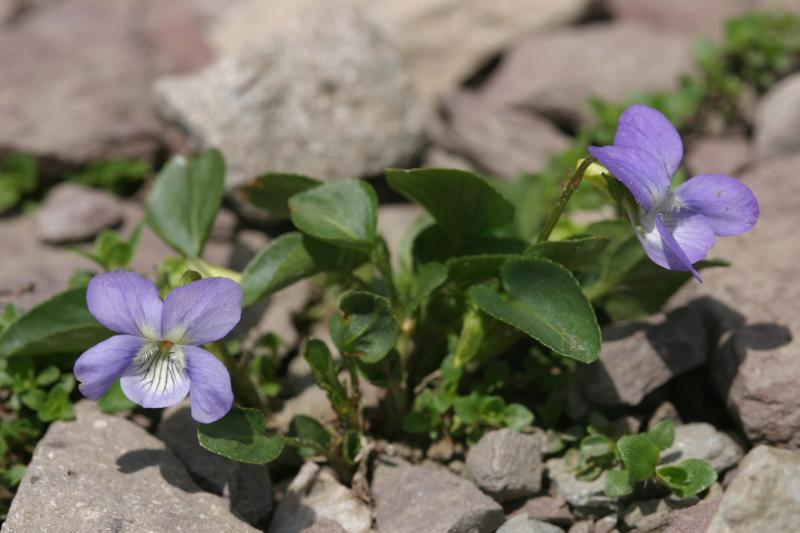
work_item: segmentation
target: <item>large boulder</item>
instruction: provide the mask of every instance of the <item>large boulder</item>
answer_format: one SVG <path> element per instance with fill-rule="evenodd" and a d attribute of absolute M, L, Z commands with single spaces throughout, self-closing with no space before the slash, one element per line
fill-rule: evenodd
<path fill-rule="evenodd" d="M 428 101 L 437 93 L 453 88 L 523 35 L 575 22 L 586 12 L 591 3 L 589 0 L 537 0 L 534 6 L 524 0 L 499 0 L 488 2 L 480 0 L 273 0 L 269 2 L 247 0 L 229 14 L 215 32 L 214 40 L 219 50 L 225 53 L 235 51 L 272 33 L 286 24 L 289 19 L 301 13 L 315 11 L 324 7 L 341 9 L 355 5 L 369 16 L 398 44 L 418 88 Z"/>
<path fill-rule="evenodd" d="M 182 464 L 162 443 L 139 426 L 122 418 L 101 414 L 93 402 L 83 401 L 75 405 L 77 421 L 53 423 L 37 446 L 2 528 L 2 533 L 46 533 L 112 531 L 128 531 L 255 532 L 253 528 L 233 516 L 228 510 L 227 502 L 218 496 L 204 492 L 196 485 Z"/>
<path fill-rule="evenodd" d="M 800 452 L 781 450 L 764 446 L 758 446 L 749 452 L 740 465 L 738 474 L 725 492 L 707 533 L 735 533 L 800 531 L 800 459 Z"/>
<path fill-rule="evenodd" d="M 796 392 L 800 376 L 800 315 L 796 312 L 800 289 L 796 281 L 800 275 L 800 248 L 793 245 L 797 240 L 797 206 L 800 202 L 800 181 L 796 179 L 800 155 L 760 164 L 742 175 L 742 181 L 752 188 L 760 203 L 761 215 L 756 227 L 745 234 L 719 240 L 712 255 L 729 260 L 733 266 L 706 275 L 704 284 L 689 284 L 675 296 L 672 306 L 704 296 L 698 303 L 708 316 L 706 323 L 713 325 L 714 348 L 709 360 L 709 376 L 715 388 L 750 440 L 767 442 L 779 446 L 800 448 L 800 397 Z"/>
<path fill-rule="evenodd" d="M 322 11 L 295 20 L 272 38 L 227 57 L 198 74 L 160 79 L 156 85 L 157 107 L 165 118 L 180 125 L 196 148 L 219 147 L 227 162 L 226 185 L 230 190 L 267 171 L 299 173 L 322 179 L 370 176 L 381 173 L 386 167 L 407 165 L 422 147 L 426 111 L 415 93 L 399 52 L 385 34 L 355 10 Z"/>
<path fill-rule="evenodd" d="M 591 116 L 587 97 L 593 96 L 613 100 L 643 92 L 669 90 L 677 85 L 681 75 L 692 70 L 691 42 L 682 37 L 659 32 L 643 25 L 633 24 L 592 24 L 529 37 L 520 41 L 507 53 L 499 67 L 485 85 L 483 92 L 490 102 L 503 106 L 512 106 L 536 111 L 566 125 L 573 126 L 587 122 Z"/>
<path fill-rule="evenodd" d="M 768 91 L 761 100 L 756 109 L 754 132 L 755 156 L 759 159 L 763 160 L 800 151 L 800 73 L 784 79 Z"/>

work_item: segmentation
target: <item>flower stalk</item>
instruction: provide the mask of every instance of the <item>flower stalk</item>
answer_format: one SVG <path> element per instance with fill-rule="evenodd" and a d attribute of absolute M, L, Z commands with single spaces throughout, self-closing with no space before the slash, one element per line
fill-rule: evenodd
<path fill-rule="evenodd" d="M 552 232 L 559 220 L 571 197 L 580 184 L 586 171 L 595 160 L 593 157 L 587 157 L 582 162 L 573 173 L 566 181 L 563 187 L 558 201 L 554 209 L 542 227 L 536 242 L 543 242 L 548 240 Z"/>

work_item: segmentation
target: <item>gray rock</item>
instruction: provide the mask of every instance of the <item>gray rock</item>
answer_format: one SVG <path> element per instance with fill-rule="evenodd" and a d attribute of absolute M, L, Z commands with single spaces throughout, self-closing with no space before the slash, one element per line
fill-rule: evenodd
<path fill-rule="evenodd" d="M 573 523 L 575 519 L 567 505 L 566 500 L 559 496 L 537 496 L 527 500 L 519 509 L 515 510 L 513 514 L 522 513 L 526 513 L 530 518 L 563 526 L 567 526 Z"/>
<path fill-rule="evenodd" d="M 348 533 L 365 533 L 370 530 L 371 520 L 369 508 L 346 487 L 339 483 L 332 472 L 313 463 L 306 462 L 288 487 L 286 494 L 280 502 L 270 525 L 269 533 L 297 533 L 313 525 L 317 520 L 326 519 L 336 522 Z"/>
<path fill-rule="evenodd" d="M 675 35 L 658 32 L 643 25 L 629 24 L 594 24 L 571 28 L 531 37 L 521 41 L 505 55 L 501 64 L 485 86 L 483 92 L 489 100 L 499 105 L 527 108 L 571 126 L 587 122 L 591 116 L 586 95 L 593 95 L 604 99 L 619 100 L 634 93 L 669 90 L 677 85 L 680 75 L 689 72 L 693 66 L 690 41 Z M 659 68 L 650 68 L 657 63 Z"/>
<path fill-rule="evenodd" d="M 545 522 L 530 518 L 524 513 L 515 516 L 506 521 L 497 531 L 497 533 L 564 533 L 563 529 L 557 526 Z"/>
<path fill-rule="evenodd" d="M 38 445 L 2 528 L 3 533 L 125 531 L 256 532 L 253 528 L 235 518 L 227 509 L 227 502 L 217 496 L 201 491 L 180 462 L 160 441 L 135 424 L 122 418 L 101 414 L 93 402 L 83 401 L 75 405 L 77 421 L 53 423 Z"/>
<path fill-rule="evenodd" d="M 778 83 L 763 96 L 756 109 L 754 132 L 754 148 L 756 157 L 762 161 L 777 156 L 794 153 L 800 151 L 800 128 L 798 124 L 800 120 L 800 75 L 796 74 L 786 78 Z"/>
<path fill-rule="evenodd" d="M 719 240 L 712 255 L 729 260 L 734 266 L 709 273 L 703 284 L 688 284 L 673 299 L 671 305 L 681 305 L 687 301 L 703 297 L 698 303 L 707 315 L 706 323 L 716 328 L 708 373 L 714 387 L 751 441 L 763 441 L 786 447 L 800 448 L 800 397 L 796 392 L 800 376 L 800 319 L 795 306 L 800 297 L 800 285 L 793 282 L 800 274 L 800 255 L 797 247 L 790 244 L 797 240 L 797 206 L 800 202 L 800 180 L 796 179 L 800 155 L 758 164 L 742 176 L 742 181 L 751 187 L 760 203 L 761 213 L 757 226 L 745 234 Z"/>
<path fill-rule="evenodd" d="M 474 165 L 459 154 L 447 150 L 435 145 L 429 148 L 424 157 L 422 167 L 425 168 L 436 168 L 457 169 L 469 171 L 474 171 Z"/>
<path fill-rule="evenodd" d="M 584 15 L 591 2 L 587 0 L 537 0 L 534 10 L 526 0 L 504 0 L 493 2 L 478 0 L 460 0 L 454 10 L 451 0 L 319 0 L 272 0 L 267 3 L 257 0 L 248 0 L 230 13 L 215 32 L 214 39 L 221 51 L 229 53 L 274 32 L 288 23 L 294 16 L 330 7 L 342 9 L 346 6 L 357 6 L 379 25 L 398 45 L 418 87 L 427 100 L 432 101 L 439 92 L 454 88 L 508 46 L 524 35 L 574 22 Z"/>
<path fill-rule="evenodd" d="M 616 514 L 611 514 L 598 519 L 593 523 L 592 533 L 606 533 L 619 532 L 616 528 L 618 523 L 618 519 Z"/>
<path fill-rule="evenodd" d="M 164 441 L 186 467 L 197 483 L 205 490 L 223 496 L 230 500 L 231 511 L 242 519 L 254 525 L 261 522 L 267 518 L 272 508 L 272 488 L 270 476 L 266 466 L 240 463 L 220 456 L 201 447 L 196 438 L 198 425 L 191 417 L 188 401 L 165 410 L 157 433 L 158 438 Z"/>
<path fill-rule="evenodd" d="M 426 112 L 416 96 L 400 55 L 388 38 L 370 22 L 353 10 L 324 11 L 296 20 L 271 39 L 226 58 L 196 75 L 160 79 L 155 88 L 158 109 L 165 118 L 180 125 L 197 147 L 219 147 L 227 160 L 226 186 L 231 189 L 268 170 L 298 173 L 322 179 L 368 176 L 378 174 L 388 167 L 405 165 L 421 149 Z"/>
<path fill-rule="evenodd" d="M 514 180 L 522 173 L 532 173 L 540 171 L 548 162 L 552 155 L 569 147 L 570 139 L 550 123 L 531 112 L 515 108 L 494 105 L 470 92 L 462 91 L 448 95 L 442 100 L 448 119 L 439 141 L 446 148 L 465 156 L 480 168 L 498 177 Z"/>
<path fill-rule="evenodd" d="M 647 429 L 648 431 L 652 429 L 661 422 L 665 420 L 670 420 L 676 425 L 681 425 L 683 422 L 674 404 L 668 401 L 664 401 L 655 409 L 647 425 Z"/>
<path fill-rule="evenodd" d="M 502 508 L 468 481 L 440 468 L 393 463 L 383 459 L 376 465 L 371 486 L 378 529 L 395 533 L 416 533 L 422 531 L 429 533 L 488 533 L 496 530 L 505 521 Z"/>
<path fill-rule="evenodd" d="M 589 520 L 583 520 L 572 525 L 568 531 L 568 533 L 593 533 L 593 521 Z"/>
<path fill-rule="evenodd" d="M 621 513 L 621 519 L 629 528 L 634 529 L 639 533 L 645 533 L 656 530 L 668 524 L 674 514 L 675 510 L 688 508 L 694 505 L 698 502 L 698 498 L 692 498 L 682 499 L 672 496 L 668 496 L 664 498 L 647 500 L 634 502 L 627 506 Z"/>
<path fill-rule="evenodd" d="M 720 498 L 704 500 L 688 508 L 674 511 L 670 513 L 667 526 L 663 529 L 663 533 L 688 533 L 707 532 L 710 523 L 719 506 Z"/>
<path fill-rule="evenodd" d="M 539 435 L 526 435 L 508 428 L 487 432 L 476 444 L 469 449 L 466 459 L 466 463 L 471 477 L 481 490 L 493 497 L 497 501 L 502 502 L 535 494 L 540 490 L 542 473 L 541 445 Z"/>
<path fill-rule="evenodd" d="M 573 472 L 569 470 L 562 458 L 556 458 L 546 461 L 547 474 L 559 495 L 578 511 L 587 512 L 604 510 L 615 511 L 620 507 L 617 499 L 607 496 L 604 491 L 606 474 L 604 473 L 593 481 L 583 481 L 576 478 Z"/>
<path fill-rule="evenodd" d="M 338 522 L 327 519 L 323 519 L 316 522 L 311 526 L 303 530 L 302 533 L 348 533 Z"/>
<path fill-rule="evenodd" d="M 590 401 L 603 406 L 624 405 L 638 405 L 646 395 L 680 374 L 703 365 L 706 360 L 707 341 L 705 327 L 698 312 L 691 306 L 674 311 L 667 316 L 657 315 L 645 321 L 610 325 L 603 329 L 603 342 L 601 352 L 596 363 L 592 365 L 583 365 L 578 369 L 582 394 Z"/>
<path fill-rule="evenodd" d="M 744 454 L 742 448 L 730 436 L 717 430 L 709 424 L 705 423 L 692 423 L 675 427 L 675 439 L 673 445 L 668 449 L 662 452 L 661 464 L 670 464 L 677 463 L 690 458 L 697 458 L 706 460 L 720 473 L 732 468 Z"/>
<path fill-rule="evenodd" d="M 740 465 L 740 472 L 723 495 L 722 500 L 707 533 L 783 532 L 800 531 L 800 452 L 781 450 L 762 445 L 751 450 Z"/>
<path fill-rule="evenodd" d="M 728 175 L 734 175 L 750 161 L 752 151 L 749 141 L 741 136 L 727 136 L 725 137 L 706 137 L 698 139 L 692 143 L 686 156 L 686 163 L 692 175 L 707 173 L 718 173 Z"/>
<path fill-rule="evenodd" d="M 44 242 L 63 243 L 90 240 L 103 230 L 119 224 L 122 219 L 122 210 L 119 200 L 109 192 L 91 188 L 69 182 L 65 182 L 53 188 L 47 196 L 36 215 L 38 235 Z"/>

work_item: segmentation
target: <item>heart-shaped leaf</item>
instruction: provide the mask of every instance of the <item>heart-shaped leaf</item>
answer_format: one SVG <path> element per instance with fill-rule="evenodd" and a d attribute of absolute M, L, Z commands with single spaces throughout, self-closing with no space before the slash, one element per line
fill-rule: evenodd
<path fill-rule="evenodd" d="M 324 184 L 295 195 L 289 201 L 292 221 L 297 228 L 311 236 L 330 243 L 368 253 L 372 250 L 376 242 L 377 210 L 377 199 L 374 189 L 364 181 L 353 179 L 346 179 Z"/>
<path fill-rule="evenodd" d="M 279 457 L 285 445 L 285 438 L 279 435 L 269 435 L 266 430 L 266 425 L 263 413 L 255 409 L 248 408 L 234 407 L 226 416 L 219 420 L 210 424 L 199 424 L 197 432 L 200 445 L 208 450 L 223 456 L 243 463 L 264 464 L 271 462 Z"/>
<path fill-rule="evenodd" d="M 646 434 L 639 434 L 637 435 L 630 435 L 622 437 L 617 443 L 617 448 L 621 458 L 623 461 L 633 482 L 649 479 L 654 475 L 655 468 L 659 460 L 659 449 L 650 439 Z"/>
<path fill-rule="evenodd" d="M 267 173 L 256 178 L 249 184 L 242 189 L 245 198 L 254 205 L 278 217 L 289 218 L 290 212 L 288 203 L 290 198 L 296 194 L 321 185 L 322 182 L 302 175 L 282 173 Z"/>
<path fill-rule="evenodd" d="M 646 434 L 659 450 L 659 451 L 663 451 L 671 447 L 674 441 L 675 435 L 675 427 L 673 421 L 666 419 L 660 422 L 650 430 Z"/>
<path fill-rule="evenodd" d="M 86 350 L 112 335 L 109 331 L 98 323 L 90 313 L 86 304 L 86 288 L 74 288 L 59 294 L 33 308 L 27 313 L 12 323 L 0 336 L 0 356 L 25 356 L 75 354 Z"/>
<path fill-rule="evenodd" d="M 504 295 L 489 286 L 484 285 L 472 287 L 469 292 L 480 309 L 495 318 L 519 329 L 557 353 L 587 363 L 594 361 L 599 351 L 601 340 L 599 327 L 594 312 L 575 279 L 565 268 L 548 260 L 536 258 L 523 258 L 509 260 L 501 269 L 500 275 L 504 289 Z"/>
<path fill-rule="evenodd" d="M 394 347 L 398 332 L 398 326 L 388 300 L 373 293 L 362 291 L 353 291 L 342 297 L 339 305 L 342 315 L 334 315 L 330 321 L 330 334 L 341 354 L 345 356 L 355 357 L 367 363 L 376 363 L 388 354 Z"/>
<path fill-rule="evenodd" d="M 676 465 L 672 465 L 661 467 L 657 469 L 657 476 L 659 480 L 672 490 L 672 492 L 681 497 L 686 498 L 694 496 L 711 486 L 717 480 L 717 474 L 713 467 L 702 459 L 690 458 Z"/>
<path fill-rule="evenodd" d="M 608 471 L 605 483 L 605 492 L 608 496 L 615 497 L 623 497 L 633 493 L 634 488 L 628 471 L 624 469 L 613 469 Z"/>
<path fill-rule="evenodd" d="M 525 256 L 533 256 L 546 258 L 562 265 L 570 271 L 582 270 L 600 255 L 610 241 L 606 236 L 578 236 L 559 241 L 549 241 L 532 244 L 525 252 Z"/>
<path fill-rule="evenodd" d="M 490 234 L 495 230 L 512 222 L 514 217 L 514 206 L 484 179 L 477 175 L 466 171 L 450 169 L 431 169 L 397 170 L 392 169 L 386 173 L 390 186 L 408 199 L 424 207 L 433 217 L 453 244 L 459 245 Z"/>
<path fill-rule="evenodd" d="M 187 256 L 200 256 L 221 203 L 224 192 L 225 163 L 220 153 L 215 150 L 207 150 L 190 162 L 181 156 L 173 157 L 157 176 L 146 202 L 146 222 L 163 240 L 179 252 Z"/>

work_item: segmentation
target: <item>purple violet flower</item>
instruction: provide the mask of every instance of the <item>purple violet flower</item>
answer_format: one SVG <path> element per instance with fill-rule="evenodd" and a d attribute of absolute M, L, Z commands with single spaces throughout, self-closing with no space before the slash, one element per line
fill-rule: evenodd
<path fill-rule="evenodd" d="M 224 365 L 213 355 L 197 346 L 223 338 L 240 321 L 242 293 L 238 284 L 226 278 L 207 278 L 176 288 L 162 301 L 154 284 L 146 278 L 132 272 L 117 271 L 96 276 L 90 281 L 87 291 L 87 303 L 90 312 L 102 325 L 118 334 L 84 352 L 75 363 L 74 373 L 80 384 L 79 389 L 88 398 L 97 400 L 121 377 L 121 387 L 127 398 L 144 407 L 159 408 L 174 405 L 190 394 L 192 418 L 202 423 L 210 423 L 223 417 L 231 408 L 234 400 L 229 375 Z"/>
<path fill-rule="evenodd" d="M 643 105 L 632 105 L 620 116 L 613 146 L 590 147 L 589 152 L 621 182 L 625 185 L 639 205 L 640 224 L 635 231 L 647 254 L 657 264 L 670 270 L 689 271 L 699 280 L 703 281 L 693 264 L 703 259 L 715 243 L 716 236 L 731 236 L 747 231 L 755 225 L 759 215 L 758 202 L 750 189 L 738 180 L 721 174 L 701 174 L 688 180 L 674 190 L 670 190 L 671 180 L 683 157 L 683 146 L 679 134 L 663 114 L 656 110 Z"/>

